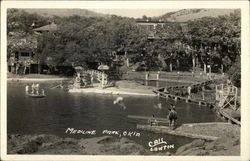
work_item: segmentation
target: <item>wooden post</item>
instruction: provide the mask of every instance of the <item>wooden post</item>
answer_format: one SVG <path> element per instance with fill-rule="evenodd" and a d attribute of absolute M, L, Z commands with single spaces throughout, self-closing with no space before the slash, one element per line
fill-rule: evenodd
<path fill-rule="evenodd" d="M 146 72 L 145 79 L 148 80 L 149 76 L 149 72 Z"/>
<path fill-rule="evenodd" d="M 160 75 L 160 71 L 158 71 L 157 74 L 157 78 L 155 79 L 159 80 Z"/>
<path fill-rule="evenodd" d="M 156 81 L 156 87 L 159 88 L 159 81 Z"/>
<path fill-rule="evenodd" d="M 177 99 L 179 98 L 175 97 L 175 101 L 179 100 Z"/>
<path fill-rule="evenodd" d="M 234 104 L 236 111 L 237 109 L 237 97 L 238 99 L 237 94 L 237 87 L 235 87 L 235 100 Z"/>
<path fill-rule="evenodd" d="M 104 71 L 101 76 L 101 87 L 104 88 Z"/>
<path fill-rule="evenodd" d="M 194 56 L 192 59 L 193 68 L 195 68 L 195 63 L 196 61 Z"/>
<path fill-rule="evenodd" d="M 129 67 L 130 66 L 129 59 L 128 57 L 126 60 L 127 67 Z"/>
<path fill-rule="evenodd" d="M 206 66 L 207 67 L 205 63 L 204 64 L 204 73 L 208 73 L 207 72 Z"/>
<path fill-rule="evenodd" d="M 170 72 L 172 72 L 172 61 L 169 66 L 170 66 Z"/>

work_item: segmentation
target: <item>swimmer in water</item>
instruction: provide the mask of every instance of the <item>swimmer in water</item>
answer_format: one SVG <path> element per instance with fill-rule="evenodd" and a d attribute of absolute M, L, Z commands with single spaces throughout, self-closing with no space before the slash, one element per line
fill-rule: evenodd
<path fill-rule="evenodd" d="M 113 101 L 113 104 L 117 104 L 123 108 L 124 111 L 126 109 L 126 107 L 123 101 L 123 97 L 118 97 L 117 99 Z"/>
<path fill-rule="evenodd" d="M 161 111 L 162 107 L 162 105 L 163 104 L 159 103 L 156 105 L 153 106 L 157 109 L 160 109 Z"/>

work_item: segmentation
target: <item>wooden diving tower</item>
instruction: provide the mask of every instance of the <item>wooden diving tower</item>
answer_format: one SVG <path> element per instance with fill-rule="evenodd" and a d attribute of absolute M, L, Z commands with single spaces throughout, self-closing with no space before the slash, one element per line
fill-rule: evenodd
<path fill-rule="evenodd" d="M 218 101 L 218 106 L 221 110 L 227 107 L 229 107 L 233 109 L 233 110 L 237 110 L 237 87 L 236 87 L 232 85 L 228 85 L 220 84 L 222 85 L 217 85 L 216 88 L 216 101 Z"/>
<path fill-rule="evenodd" d="M 236 87 L 232 85 L 227 85 L 221 84 L 216 86 L 216 95 L 217 107 L 219 115 L 221 116 L 230 122 L 234 123 L 240 126 L 241 126 L 241 122 L 238 120 L 234 118 L 229 114 L 227 113 L 225 108 L 229 108 L 235 111 L 238 109 L 237 104 L 237 97 L 238 91 L 237 87 Z"/>

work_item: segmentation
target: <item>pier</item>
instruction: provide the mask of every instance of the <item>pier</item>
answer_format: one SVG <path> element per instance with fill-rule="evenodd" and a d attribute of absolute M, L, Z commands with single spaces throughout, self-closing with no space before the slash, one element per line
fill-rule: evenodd
<path fill-rule="evenodd" d="M 137 129 L 142 130 L 149 131 L 157 133 L 167 134 L 171 135 L 188 137 L 190 138 L 201 139 L 211 141 L 216 140 L 219 138 L 223 137 L 224 133 L 223 130 L 226 129 L 230 132 L 235 133 L 234 130 L 240 128 L 237 126 L 229 123 L 223 122 L 208 122 L 206 123 L 193 123 L 183 124 L 175 129 L 173 131 L 171 127 L 165 126 L 154 126 L 139 124 L 137 124 Z"/>
<path fill-rule="evenodd" d="M 209 101 L 201 99 L 196 99 L 188 97 L 181 96 L 170 94 L 168 91 L 176 89 L 181 89 L 185 90 L 189 87 L 187 86 L 181 85 L 183 86 L 179 86 L 163 87 L 153 91 L 155 93 L 160 97 L 167 99 L 172 99 L 176 101 L 181 100 L 186 101 L 184 102 L 189 103 L 198 104 L 200 106 L 213 106 L 215 103 L 215 101 Z M 191 89 L 196 88 L 201 88 L 201 86 L 206 85 L 213 83 L 213 80 L 209 80 L 207 81 L 198 83 L 190 85 L 190 87 Z"/>
<path fill-rule="evenodd" d="M 192 138 L 208 140 L 217 140 L 218 138 L 219 137 L 205 135 L 201 134 L 197 134 L 176 129 L 177 130 L 172 130 L 170 127 L 166 126 L 153 126 L 147 125 L 137 124 L 137 129 L 142 130 L 151 131 L 151 132 L 167 134 L 172 135 L 188 137 Z"/>

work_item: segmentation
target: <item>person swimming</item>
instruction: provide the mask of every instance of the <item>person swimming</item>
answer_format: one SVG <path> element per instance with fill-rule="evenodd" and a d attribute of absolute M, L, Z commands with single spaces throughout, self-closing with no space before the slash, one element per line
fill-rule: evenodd
<path fill-rule="evenodd" d="M 123 97 L 117 97 L 116 100 L 115 99 L 113 103 L 116 104 L 121 103 L 123 101 Z"/>
<path fill-rule="evenodd" d="M 161 111 L 162 107 L 162 105 L 163 104 L 159 103 L 156 105 L 153 106 L 157 109 L 160 109 Z"/>
<path fill-rule="evenodd" d="M 123 101 L 123 97 L 117 97 L 113 102 L 114 105 L 118 104 L 119 106 L 123 108 L 124 111 L 126 109 L 126 107 Z"/>

